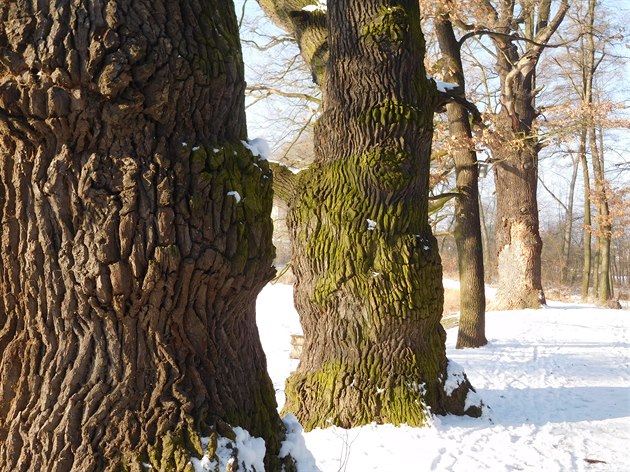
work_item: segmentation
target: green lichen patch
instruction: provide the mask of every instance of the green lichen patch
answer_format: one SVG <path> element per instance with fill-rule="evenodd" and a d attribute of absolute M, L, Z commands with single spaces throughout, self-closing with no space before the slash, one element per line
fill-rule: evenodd
<path fill-rule="evenodd" d="M 394 48 L 400 50 L 410 30 L 409 18 L 408 13 L 404 7 L 400 6 L 387 6 L 380 9 L 375 19 L 364 27 L 362 31 L 362 39 L 369 42 L 374 42 L 380 47 L 389 49 Z"/>
<path fill-rule="evenodd" d="M 274 256 L 274 250 L 271 244 L 272 223 L 270 217 L 272 205 L 272 174 L 267 162 L 256 157 L 240 141 L 236 143 L 224 143 L 221 147 L 207 146 L 200 144 L 182 146 L 181 164 L 188 165 L 190 183 L 186 197 L 192 225 L 198 228 L 207 240 L 215 241 L 215 248 L 231 261 L 234 272 L 242 272 L 250 264 L 257 264 L 265 258 L 270 266 Z"/>
<path fill-rule="evenodd" d="M 430 123 L 433 114 L 431 110 L 424 110 L 417 106 L 412 104 L 399 102 L 398 100 L 392 99 L 380 103 L 374 106 L 364 113 L 359 116 L 359 120 L 371 125 L 380 125 L 386 127 L 397 124 L 401 124 L 406 125 L 411 123 L 420 126 L 425 126 Z"/>
<path fill-rule="evenodd" d="M 285 412 L 292 412 L 299 418 L 306 431 L 319 427 L 323 428 L 335 425 L 347 428 L 372 423 L 382 424 L 387 423 L 396 425 L 425 426 L 430 418 L 430 412 L 425 397 L 425 390 L 421 382 L 422 377 L 415 356 L 411 365 L 407 360 L 391 360 L 379 359 L 372 355 L 354 363 L 335 361 L 323 364 L 320 369 L 306 373 L 297 372 L 288 379 L 285 390 L 287 397 Z"/>
<path fill-rule="evenodd" d="M 312 72 L 314 81 L 321 85 L 325 83 L 325 74 L 327 66 L 329 54 L 328 49 L 328 32 L 326 22 L 326 13 L 322 11 L 317 10 L 309 12 L 302 10 L 295 10 L 291 12 L 290 21 L 298 35 L 297 39 L 299 44 L 301 53 Z"/>
<path fill-rule="evenodd" d="M 190 461 L 191 454 L 197 457 L 201 457 L 202 453 L 199 435 L 187 427 L 181 427 L 173 431 L 167 431 L 157 438 L 154 444 L 148 446 L 146 453 L 148 457 L 148 463 L 157 471 L 193 472 L 194 470 Z M 195 444 L 199 444 L 198 448 Z"/>
<path fill-rule="evenodd" d="M 392 148 L 380 147 L 372 151 L 359 155 L 359 165 L 361 170 L 367 175 L 371 176 L 375 187 L 391 192 L 396 192 L 408 187 L 411 181 L 414 177 L 414 172 L 415 164 L 411 155 L 403 150 Z"/>

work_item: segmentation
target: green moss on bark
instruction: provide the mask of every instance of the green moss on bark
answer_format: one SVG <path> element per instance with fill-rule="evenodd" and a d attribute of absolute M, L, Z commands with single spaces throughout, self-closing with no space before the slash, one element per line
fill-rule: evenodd
<path fill-rule="evenodd" d="M 369 125 L 377 125 L 388 127 L 395 125 L 404 125 L 413 124 L 422 127 L 431 126 L 431 114 L 411 104 L 402 103 L 395 99 L 391 99 L 380 103 L 359 116 L 359 121 L 363 122 Z"/>
<path fill-rule="evenodd" d="M 391 45 L 395 44 L 402 48 L 404 40 L 410 29 L 409 18 L 406 10 L 400 6 L 388 6 L 380 9 L 374 21 L 363 27 L 362 34 L 364 40 L 373 41 L 379 44 L 386 42 Z"/>
<path fill-rule="evenodd" d="M 425 388 L 422 381 L 425 374 L 419 371 L 417 362 L 414 358 L 412 366 L 403 356 L 402 360 L 384 364 L 382 360 L 371 358 L 374 363 L 358 362 L 352 364 L 336 361 L 324 364 L 321 369 L 291 376 L 286 385 L 287 401 L 285 411 L 300 412 L 307 408 L 311 409 L 308 415 L 303 415 L 303 427 L 308 431 L 318 427 L 324 428 L 333 425 L 348 427 L 375 422 L 379 424 L 387 423 L 396 425 L 425 426 L 430 418 L 430 411 L 427 407 Z M 313 397 L 318 399 L 315 406 L 310 401 Z"/>
<path fill-rule="evenodd" d="M 208 147 L 201 145 L 184 145 L 182 151 L 182 162 L 187 162 L 190 172 L 193 176 L 188 203 L 190 212 L 192 217 L 203 221 L 202 231 L 210 237 L 221 232 L 228 232 L 226 245 L 216 248 L 232 261 L 233 272 L 243 272 L 248 265 L 267 258 L 273 259 L 274 248 L 264 244 L 267 238 L 271 238 L 272 224 L 270 218 L 272 203 L 272 174 L 267 161 L 256 158 L 240 142 L 216 147 Z"/>
<path fill-rule="evenodd" d="M 374 422 L 384 423 L 424 425 L 429 415 L 427 405 L 439 412 L 442 407 L 443 388 L 438 379 L 445 376 L 444 334 L 439 323 L 443 301 L 441 266 L 436 242 L 427 224 L 427 208 L 407 196 L 412 181 L 403 170 L 413 169 L 412 157 L 400 150 L 384 148 L 371 153 L 353 156 L 342 162 L 320 163 L 311 169 L 310 183 L 293 205 L 289 219 L 295 238 L 303 243 L 296 246 L 297 297 L 307 339 L 320 336 L 321 347 L 304 346 L 318 360 L 306 359 L 286 383 L 287 403 L 285 409 L 296 414 L 306 429 L 334 424 L 346 427 Z M 327 326 L 329 316 L 336 316 L 336 327 Z M 390 185 L 386 178 L 395 175 Z"/>

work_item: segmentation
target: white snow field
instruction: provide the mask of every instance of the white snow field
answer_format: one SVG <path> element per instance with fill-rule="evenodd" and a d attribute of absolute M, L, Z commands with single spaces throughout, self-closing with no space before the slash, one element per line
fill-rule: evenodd
<path fill-rule="evenodd" d="M 285 449 L 294 451 L 300 472 L 320 472 L 495 471 L 630 471 L 630 312 L 626 310 L 607 310 L 584 305 L 549 302 L 547 309 L 487 313 L 488 346 L 477 349 L 455 350 L 456 328 L 448 331 L 447 356 L 463 366 L 470 380 L 487 407 L 481 418 L 435 417 L 430 428 L 397 427 L 390 425 L 370 425 L 347 430 L 335 427 L 299 434 L 299 429 L 290 417 L 286 420 L 292 431 L 292 439 Z M 280 408 L 284 402 L 284 381 L 298 363 L 289 359 L 290 335 L 301 333 L 298 317 L 293 306 L 291 285 L 269 285 L 259 295 L 257 321 Z M 311 455 L 300 445 L 302 437 Z"/>

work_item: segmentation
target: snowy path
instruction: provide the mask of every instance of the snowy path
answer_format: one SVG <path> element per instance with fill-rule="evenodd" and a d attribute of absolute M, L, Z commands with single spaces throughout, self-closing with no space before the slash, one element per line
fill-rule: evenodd
<path fill-rule="evenodd" d="M 332 428 L 305 433 L 305 440 L 322 472 L 415 471 L 609 471 L 630 471 L 630 312 L 598 309 L 586 306 L 551 302 L 549 309 L 487 313 L 488 346 L 480 349 L 459 351 L 454 349 L 456 329 L 449 330 L 447 344 L 448 356 L 463 366 L 482 399 L 489 407 L 481 418 L 436 417 L 433 427 L 424 429 L 373 425 L 348 430 Z M 260 296 L 258 321 L 279 403 L 284 401 L 283 391 L 284 380 L 296 363 L 288 359 L 289 335 L 299 330 L 289 286 L 268 286 Z"/>

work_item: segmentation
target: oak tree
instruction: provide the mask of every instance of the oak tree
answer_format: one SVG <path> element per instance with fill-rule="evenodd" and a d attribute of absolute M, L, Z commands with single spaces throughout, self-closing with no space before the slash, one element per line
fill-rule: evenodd
<path fill-rule="evenodd" d="M 243 66 L 233 3 L 216 0 L 113 0 L 42 2 L 22 0 L 0 3 L 0 463 L 0 471 L 141 470 L 143 461 L 158 470 L 185 470 L 190 454 L 201 455 L 199 435 L 226 432 L 226 422 L 266 439 L 269 468 L 279 449 L 282 429 L 255 322 L 255 297 L 272 275 L 271 175 L 267 164 L 246 149 Z"/>
<path fill-rule="evenodd" d="M 474 36 L 488 36 L 494 45 L 496 63 L 495 67 L 500 83 L 500 110 L 493 124 L 498 137 L 491 142 L 495 173 L 497 209 L 496 242 L 498 250 L 498 290 L 495 303 L 497 308 L 514 309 L 539 307 L 545 301 L 541 277 L 541 260 L 542 242 L 540 237 L 537 196 L 538 154 L 541 147 L 537 134 L 536 120 L 538 113 L 535 103 L 537 93 L 536 68 L 543 52 L 561 23 L 569 7 L 568 0 L 553 1 L 549 0 L 512 0 L 503 2 L 484 1 L 467 3 L 451 11 L 459 16 L 458 26 L 470 31 L 459 39 L 461 43 Z"/>
<path fill-rule="evenodd" d="M 445 105 L 447 115 L 451 145 L 450 153 L 454 161 L 456 173 L 455 227 L 454 236 L 457 246 L 457 254 L 460 285 L 460 314 L 458 332 L 457 348 L 478 347 L 488 344 L 485 334 L 485 312 L 486 306 L 484 276 L 483 251 L 478 186 L 479 170 L 477 156 L 473 146 L 473 138 L 469 113 L 465 106 L 453 101 Z M 434 22 L 435 31 L 443 58 L 446 80 L 457 85 L 461 94 L 465 96 L 465 78 L 460 49 L 461 45 L 456 38 L 450 17 L 449 4 L 440 2 Z"/>
<path fill-rule="evenodd" d="M 480 407 L 464 404 L 471 387 L 463 375 L 457 389 L 446 391 L 447 365 L 444 343 L 446 335 L 440 323 L 443 302 L 442 271 L 437 245 L 428 223 L 428 191 L 433 112 L 438 100 L 435 85 L 426 75 L 423 63 L 424 47 L 418 2 L 413 0 L 330 1 L 327 10 L 302 9 L 309 2 L 261 2 L 287 28 L 294 32 L 316 79 L 323 85 L 323 113 L 315 128 L 315 164 L 292 179 L 284 172 L 282 191 L 291 196 L 289 220 L 293 241 L 293 266 L 296 277 L 295 300 L 306 339 L 298 370 L 287 380 L 287 410 L 295 413 L 307 429 L 335 424 L 346 427 L 370 422 L 418 425 L 426 424 L 429 412 L 480 415 Z"/>

